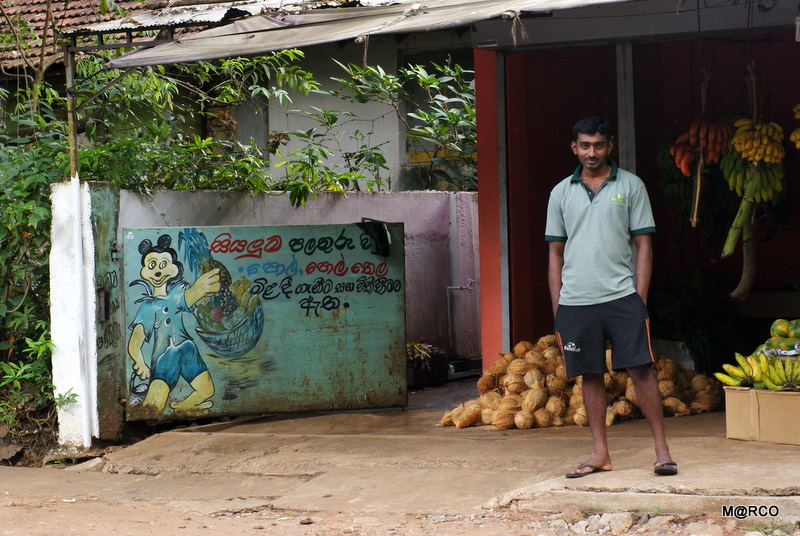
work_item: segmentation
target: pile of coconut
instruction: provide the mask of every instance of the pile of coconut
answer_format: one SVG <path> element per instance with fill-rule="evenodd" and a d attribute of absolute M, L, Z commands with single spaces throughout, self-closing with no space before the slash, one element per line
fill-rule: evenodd
<path fill-rule="evenodd" d="M 502 353 L 496 363 L 485 371 L 477 383 L 479 397 L 464 403 L 445 414 L 441 420 L 441 425 L 462 428 L 477 425 L 491 425 L 501 429 L 519 428 L 524 429 L 569 425 L 588 425 L 585 407 L 583 403 L 581 377 L 567 377 L 564 359 L 554 334 L 540 337 L 537 343 L 522 341 L 516 344 L 512 352 Z M 667 357 L 657 356 L 653 368 L 659 383 L 665 416 L 678 416 L 714 411 L 721 408 L 723 391 L 718 381 L 685 369 Z M 642 417 L 633 383 L 626 372 L 611 372 L 604 374 L 608 405 L 606 412 L 607 426 L 622 420 Z M 606 349 L 606 363 L 610 371 L 611 349 Z"/>

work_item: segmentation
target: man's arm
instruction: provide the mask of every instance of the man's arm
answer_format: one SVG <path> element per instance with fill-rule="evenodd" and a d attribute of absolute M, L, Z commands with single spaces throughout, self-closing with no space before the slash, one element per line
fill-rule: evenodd
<path fill-rule="evenodd" d="M 636 256 L 636 290 L 643 300 L 646 304 L 651 279 L 653 258 L 651 234 L 644 234 L 633 237 L 637 249 Z"/>
<path fill-rule="evenodd" d="M 562 285 L 562 270 L 564 262 L 564 251 L 565 243 L 557 241 L 549 241 L 548 281 L 554 318 L 557 310 L 560 293 Z"/>

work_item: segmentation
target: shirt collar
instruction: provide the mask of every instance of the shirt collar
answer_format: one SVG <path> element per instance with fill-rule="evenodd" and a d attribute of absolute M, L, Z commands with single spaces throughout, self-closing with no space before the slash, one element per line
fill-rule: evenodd
<path fill-rule="evenodd" d="M 608 162 L 611 166 L 611 171 L 609 175 L 606 180 L 616 180 L 618 168 L 616 163 L 612 160 L 608 160 Z M 581 182 L 581 174 L 583 167 L 580 163 L 572 175 L 571 182 Z"/>

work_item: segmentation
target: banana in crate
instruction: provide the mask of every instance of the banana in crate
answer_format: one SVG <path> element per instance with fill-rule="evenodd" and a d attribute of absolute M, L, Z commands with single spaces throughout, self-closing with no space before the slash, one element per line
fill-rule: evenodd
<path fill-rule="evenodd" d="M 792 320 L 776 319 L 770 329 L 771 337 L 750 355 L 735 354 L 736 365 L 728 363 L 722 365 L 723 371 L 713 374 L 724 385 L 750 387 L 759 389 L 800 391 L 800 319 Z"/>

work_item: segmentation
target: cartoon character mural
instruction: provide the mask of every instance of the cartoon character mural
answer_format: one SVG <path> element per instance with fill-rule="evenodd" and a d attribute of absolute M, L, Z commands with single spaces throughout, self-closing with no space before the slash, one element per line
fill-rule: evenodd
<path fill-rule="evenodd" d="M 200 299 L 216 294 L 220 288 L 220 268 L 215 268 L 202 274 L 191 284 L 183 278 L 183 265 L 178 260 L 176 251 L 171 246 L 172 238 L 166 234 L 159 237 L 155 246 L 147 239 L 141 241 L 138 248 L 141 258 L 141 280 L 133 281 L 131 285 L 143 285 L 146 290 L 144 296 L 136 301 L 140 306 L 130 326 L 131 333 L 127 351 L 133 360 L 133 374 L 131 378 L 131 402 L 141 401 L 143 408 L 148 411 L 163 412 L 166 407 L 169 396 L 182 376 L 193 390 L 184 399 L 171 401 L 170 406 L 176 413 L 189 414 L 206 410 L 213 405 L 214 382 L 197 346 L 185 328 L 183 318 Z M 137 388 L 133 386 L 135 376 L 149 383 Z M 148 362 L 143 352 L 146 342 L 152 353 Z"/>

